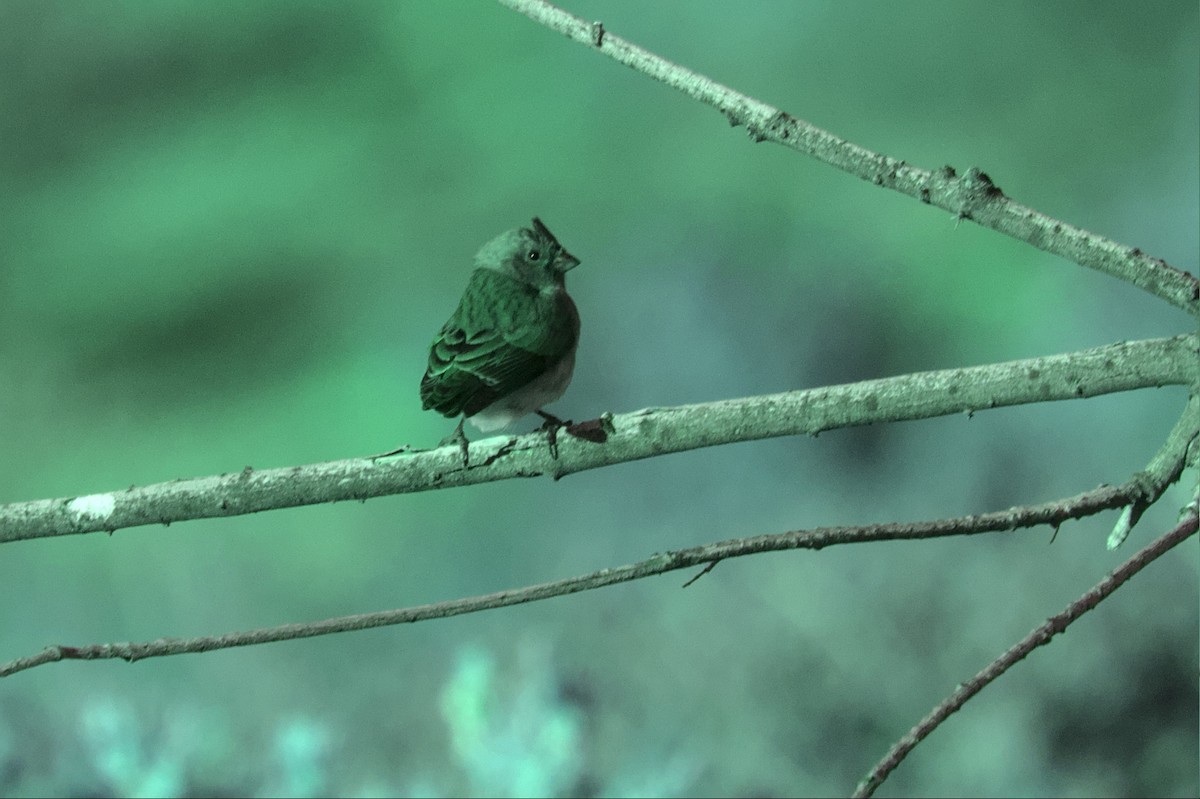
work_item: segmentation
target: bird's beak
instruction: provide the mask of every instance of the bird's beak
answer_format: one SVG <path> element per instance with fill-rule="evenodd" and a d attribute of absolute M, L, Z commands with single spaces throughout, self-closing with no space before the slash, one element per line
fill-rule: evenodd
<path fill-rule="evenodd" d="M 564 249 L 558 253 L 555 262 L 555 269 L 561 273 L 564 273 L 572 269 L 580 264 L 579 259 L 572 255 Z"/>

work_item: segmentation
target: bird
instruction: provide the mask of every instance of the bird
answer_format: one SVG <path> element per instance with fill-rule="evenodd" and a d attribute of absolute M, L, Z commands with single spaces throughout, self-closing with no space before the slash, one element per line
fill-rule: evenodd
<path fill-rule="evenodd" d="M 467 440 L 462 428 L 466 419 L 483 432 L 498 430 L 533 412 L 542 416 L 549 434 L 552 454 L 557 454 L 555 431 L 567 423 L 541 409 L 562 396 L 573 376 L 580 326 L 577 307 L 565 288 L 565 274 L 581 262 L 564 248 L 540 219 L 534 216 L 530 226 L 506 231 L 482 246 L 474 258 L 474 269 L 457 307 L 431 342 L 427 367 L 419 385 L 422 406 L 449 418 L 460 417 L 456 429 L 438 445 L 458 443 L 467 468 Z"/>

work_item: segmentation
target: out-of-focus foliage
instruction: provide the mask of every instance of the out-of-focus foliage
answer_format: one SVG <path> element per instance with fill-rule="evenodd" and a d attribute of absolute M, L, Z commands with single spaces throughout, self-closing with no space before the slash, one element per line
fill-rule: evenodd
<path fill-rule="evenodd" d="M 421 411 L 416 389 L 430 340 L 461 292 L 477 246 L 538 214 L 583 263 L 569 278 L 584 321 L 575 382 L 553 411 L 572 418 L 1059 352 L 1191 329 L 1188 318 L 1139 291 L 770 145 L 755 145 L 711 110 L 489 2 L 2 2 L 0 25 L 0 502 L 82 494 L 167 479 L 341 458 L 437 442 L 453 423 Z M 1104 551 L 1113 513 L 1050 531 L 764 556 L 725 563 L 684 592 L 682 575 L 472 617 L 271 646 L 146 662 L 57 663 L 0 682 L 0 794 L 358 794 L 811 795 L 844 792 L 932 704 L 1172 522 L 1187 493 L 1178 487 L 1142 520 L 1123 553 Z M 447 599 L 574 574 L 705 541 L 814 525 L 928 518 L 1040 501 L 1125 479 L 1153 454 L 1182 406 L 1183 390 L 1163 390 L 693 452 L 574 476 L 12 545 L 0 556 L 0 659 L 30 654 L 46 645 L 203 634 Z M 925 167 L 978 165 L 1019 201 L 1197 272 L 1200 14 L 1195 3 L 579 2 L 565 6 L 650 49 L 863 145 Z M 896 794 L 1197 795 L 1197 546 L 1191 541 L 981 695 L 908 758 L 886 788 Z"/>

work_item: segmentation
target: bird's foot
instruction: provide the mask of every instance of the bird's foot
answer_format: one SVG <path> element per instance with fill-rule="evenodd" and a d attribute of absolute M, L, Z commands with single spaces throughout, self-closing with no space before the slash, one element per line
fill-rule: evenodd
<path fill-rule="evenodd" d="M 534 411 L 545 420 L 544 428 L 547 428 L 552 425 L 556 427 L 564 427 L 573 424 L 573 422 L 569 420 L 565 421 L 551 414 L 540 409 Z"/>
<path fill-rule="evenodd" d="M 468 452 L 468 440 L 465 435 L 463 427 L 466 418 L 460 419 L 454 431 L 448 436 L 439 441 L 438 448 L 453 444 L 457 444 L 461 453 L 463 468 L 467 470 L 469 461 Z"/>
<path fill-rule="evenodd" d="M 557 460 L 558 456 L 558 451 L 557 438 L 558 430 L 565 427 L 568 428 L 574 423 L 570 421 L 565 421 L 547 412 L 538 409 L 535 412 L 543 418 L 544 422 L 540 429 L 546 431 L 552 459 Z"/>

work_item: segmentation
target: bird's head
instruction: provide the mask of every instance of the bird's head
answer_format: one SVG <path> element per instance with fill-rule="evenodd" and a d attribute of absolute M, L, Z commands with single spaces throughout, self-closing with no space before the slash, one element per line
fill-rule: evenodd
<path fill-rule="evenodd" d="M 565 273 L 580 263 L 578 259 L 565 250 L 539 218 L 534 217 L 531 226 L 507 231 L 484 245 L 477 254 L 475 259 L 477 267 L 495 269 L 537 289 L 550 289 L 563 286 Z"/>

